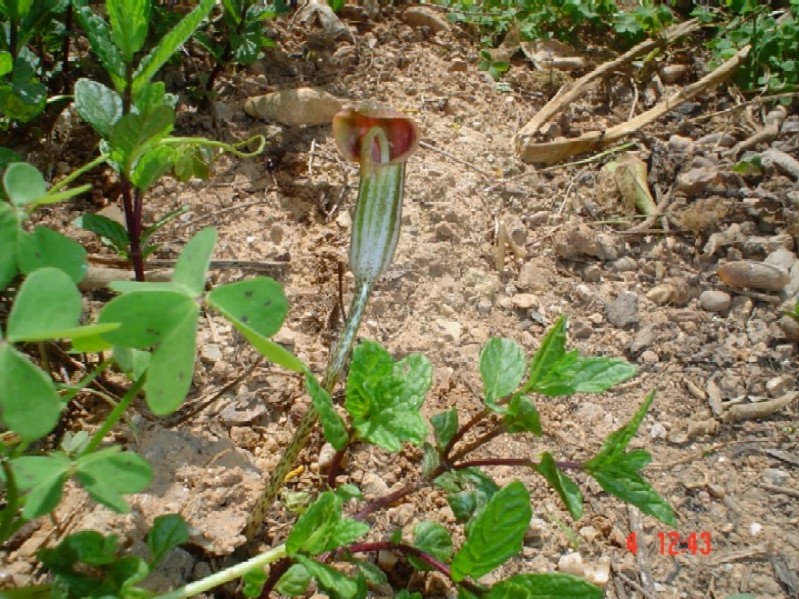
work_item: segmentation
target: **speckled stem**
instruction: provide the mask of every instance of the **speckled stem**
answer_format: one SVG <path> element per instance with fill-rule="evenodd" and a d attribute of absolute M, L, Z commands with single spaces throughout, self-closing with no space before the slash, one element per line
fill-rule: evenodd
<path fill-rule="evenodd" d="M 299 454 L 305 446 L 318 418 L 318 414 L 311 404 L 308 409 L 270 477 L 262 495 L 254 507 L 250 518 L 243 532 L 249 544 L 253 540 L 266 516 L 267 511 L 271 508 L 284 483 L 286 477 L 293 467 Z M 332 393 L 343 372 L 356 338 L 359 327 L 374 285 L 374 281 L 358 281 L 356 292 L 351 305 L 346 325 L 334 349 L 321 385 L 328 393 Z"/>

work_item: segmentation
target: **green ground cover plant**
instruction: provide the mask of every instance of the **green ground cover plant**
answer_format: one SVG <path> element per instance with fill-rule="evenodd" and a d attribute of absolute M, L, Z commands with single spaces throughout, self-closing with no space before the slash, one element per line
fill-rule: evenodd
<path fill-rule="evenodd" d="M 701 21 L 715 27 L 715 34 L 706 44 L 713 54 L 715 64 L 719 64 L 728 59 L 744 46 L 751 45 L 752 49 L 745 62 L 736 72 L 735 79 L 744 91 L 775 92 L 795 91 L 799 82 L 799 0 L 790 0 L 785 10 L 773 11 L 769 4 L 752 0 L 725 0 L 719 8 L 699 7 L 693 13 Z"/>

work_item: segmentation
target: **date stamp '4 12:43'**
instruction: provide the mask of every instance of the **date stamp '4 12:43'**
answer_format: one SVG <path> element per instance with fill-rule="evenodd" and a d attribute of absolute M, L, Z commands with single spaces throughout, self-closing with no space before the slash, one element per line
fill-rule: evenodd
<path fill-rule="evenodd" d="M 678 556 L 687 554 L 708 556 L 712 551 L 712 546 L 711 533 L 707 531 L 697 532 L 691 532 L 687 534 L 682 534 L 676 531 L 661 531 L 657 533 L 658 549 L 660 555 Z M 635 555 L 638 550 L 638 540 L 636 532 L 631 532 L 626 539 L 626 548 Z"/>

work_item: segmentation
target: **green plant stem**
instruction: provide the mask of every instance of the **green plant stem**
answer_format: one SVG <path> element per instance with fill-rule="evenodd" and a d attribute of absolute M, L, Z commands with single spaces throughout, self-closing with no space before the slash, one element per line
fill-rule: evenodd
<path fill-rule="evenodd" d="M 107 161 L 109 154 L 102 154 L 88 163 L 73 171 L 67 176 L 60 180 L 51 187 L 49 191 L 51 193 L 55 192 L 66 186 L 86 172 Z"/>
<path fill-rule="evenodd" d="M 144 375 L 135 381 L 112 411 L 98 430 L 94 434 L 81 455 L 87 455 L 95 451 L 99 446 L 105 437 L 117 423 L 143 386 L 145 380 Z"/>
<path fill-rule="evenodd" d="M 61 398 L 66 402 L 68 402 L 95 380 L 103 372 L 115 362 L 111 359 L 106 359 L 99 363 L 92 372 L 85 377 L 75 385 L 70 385 L 67 392 Z"/>
<path fill-rule="evenodd" d="M 0 458 L 0 464 L 2 467 L 5 479 L 5 506 L 0 514 L 0 544 L 10 537 L 21 524 L 15 517 L 19 508 L 20 498 L 18 489 L 13 471 L 6 459 Z"/>
<path fill-rule="evenodd" d="M 253 509 L 244 531 L 245 536 L 249 543 L 253 540 L 267 513 L 284 484 L 286 475 L 293 468 L 299 454 L 306 444 L 319 415 L 311 404 L 306 412 L 269 479 L 261 496 Z M 332 392 L 341 376 L 352 349 L 364 313 L 374 285 L 374 280 L 358 281 L 345 327 L 334 349 L 321 385 L 328 393 Z"/>
<path fill-rule="evenodd" d="M 205 147 L 210 147 L 219 148 L 238 157 L 247 158 L 251 158 L 260 154 L 263 150 L 266 143 L 265 138 L 261 133 L 234 144 L 230 144 L 220 141 L 194 137 L 168 137 L 161 140 L 158 144 L 165 145 L 171 145 L 184 146 L 199 145 Z M 238 148 L 249 144 L 257 139 L 259 144 L 256 150 L 249 152 L 245 152 L 238 150 Z"/>
<path fill-rule="evenodd" d="M 281 544 L 269 550 L 250 559 L 215 573 L 203 579 L 189 584 L 168 593 L 155 596 L 153 599 L 183 599 L 197 595 L 229 582 L 239 579 L 250 571 L 264 567 L 286 556 L 285 544 Z"/>

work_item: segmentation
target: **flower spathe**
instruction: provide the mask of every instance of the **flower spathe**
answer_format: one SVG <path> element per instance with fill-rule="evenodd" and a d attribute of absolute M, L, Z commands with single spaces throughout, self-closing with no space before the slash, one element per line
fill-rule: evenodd
<path fill-rule="evenodd" d="M 353 222 L 350 250 L 350 265 L 357 282 L 372 283 L 385 272 L 392 260 L 399 237 L 404 189 L 405 163 L 419 144 L 419 129 L 411 118 L 387 106 L 371 103 L 365 103 L 358 106 L 346 108 L 333 117 L 333 133 L 340 151 L 349 160 L 358 162 L 360 166 L 360 184 Z"/>

